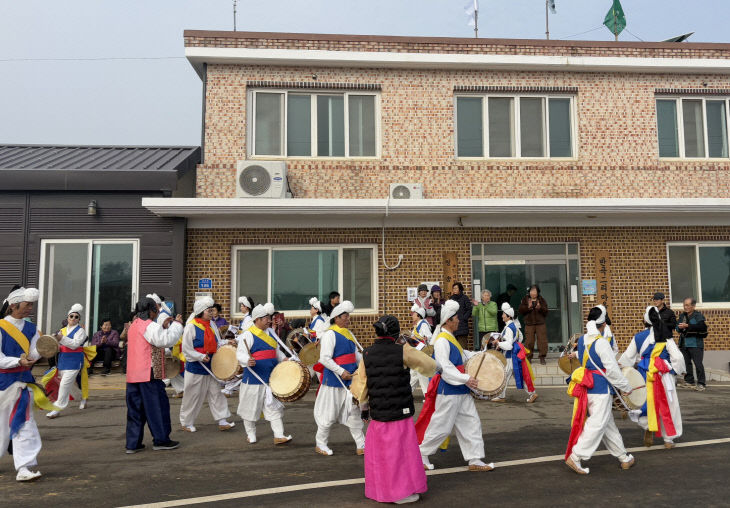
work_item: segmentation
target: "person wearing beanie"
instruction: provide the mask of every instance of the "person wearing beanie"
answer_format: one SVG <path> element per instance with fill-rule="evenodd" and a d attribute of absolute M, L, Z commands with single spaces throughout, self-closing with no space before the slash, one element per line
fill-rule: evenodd
<path fill-rule="evenodd" d="M 51 411 L 45 415 L 50 419 L 57 418 L 62 410 L 68 406 L 71 397 L 79 401 L 79 409 L 85 409 L 88 395 L 88 364 L 85 349 L 93 349 L 92 359 L 95 355 L 96 347 L 84 348 L 84 344 L 89 337 L 80 323 L 81 314 L 84 306 L 75 302 L 67 313 L 68 325 L 60 330 L 59 348 L 57 369 L 58 383 L 58 392 L 55 404 L 58 409 Z M 51 380 L 57 375 L 52 370 L 43 377 L 45 387 L 56 382 Z M 77 385 L 77 377 L 81 371 L 81 386 Z"/>
<path fill-rule="evenodd" d="M 434 311 L 432 329 L 440 323 L 440 314 L 441 306 L 444 304 L 445 300 L 442 295 L 442 290 L 439 285 L 433 285 L 431 288 L 431 303 L 433 307 Z"/>
<path fill-rule="evenodd" d="M 411 315 L 413 323 L 413 328 L 411 336 L 415 343 L 411 343 L 416 349 L 421 350 L 430 343 L 432 335 L 431 327 L 425 317 L 425 308 L 414 304 L 411 308 Z M 414 390 L 416 386 L 420 386 L 423 395 L 425 398 L 429 380 L 415 369 L 411 369 L 411 386 Z"/>
<path fill-rule="evenodd" d="M 589 474 L 589 469 L 582 466 L 581 461 L 590 459 L 602 441 L 610 454 L 619 459 L 621 469 L 628 470 L 636 463 L 634 457 L 627 453 L 620 433 L 615 423 L 612 412 L 613 398 L 611 388 L 630 394 L 631 388 L 630 383 L 622 374 L 609 342 L 603 339 L 602 333 L 605 326 L 605 310 L 595 307 L 589 311 L 585 334 L 579 338 L 577 348 L 577 357 L 581 364 L 571 375 L 568 394 L 575 398 L 570 435 L 565 455 L 565 464 L 577 474 L 584 475 Z"/>
<path fill-rule="evenodd" d="M 427 490 L 426 476 L 420 458 L 417 438 L 413 421 L 414 403 L 409 383 L 408 369 L 414 370 L 426 376 L 434 375 L 437 366 L 433 359 L 409 345 L 395 343 L 401 333 L 398 319 L 391 315 L 384 315 L 373 325 L 377 336 L 373 345 L 365 350 L 349 390 L 360 403 L 361 416 L 364 421 L 370 419 L 365 442 L 365 496 L 378 502 L 403 504 L 417 501 L 422 493 Z"/>
<path fill-rule="evenodd" d="M 348 389 L 352 377 L 361 359 L 362 348 L 348 328 L 350 323 L 350 315 L 354 310 L 354 305 L 345 299 L 330 312 L 330 327 L 321 337 L 319 366 L 315 366 L 315 370 L 322 372 L 321 385 L 316 397 L 314 408 L 314 416 L 317 427 L 315 452 L 327 456 L 333 455 L 333 451 L 327 446 L 331 428 L 336 422 L 347 426 L 355 443 L 357 455 L 364 455 L 365 438 L 360 413 L 351 401 L 352 398 Z"/>
<path fill-rule="evenodd" d="M 218 381 L 210 375 L 210 366 L 212 358 L 219 346 L 224 344 L 212 319 L 214 302 L 211 297 L 205 297 L 194 301 L 193 312 L 184 328 L 182 340 L 182 351 L 185 357 L 184 394 L 180 410 L 180 420 L 183 431 L 190 432 L 196 432 L 195 421 L 206 398 L 213 418 L 217 421 L 219 430 L 226 431 L 234 427 L 235 423 L 226 421 L 231 415 L 228 408 L 227 399 L 221 391 Z"/>
<path fill-rule="evenodd" d="M 327 316 L 322 314 L 322 304 L 315 296 L 309 299 L 311 321 L 307 326 L 307 330 L 313 343 L 316 342 L 327 329 L 329 325 L 326 320 Z"/>
<path fill-rule="evenodd" d="M 258 305 L 250 312 L 254 323 L 239 338 L 237 350 L 237 358 L 244 371 L 242 375 L 237 413 L 243 420 L 248 443 L 253 444 L 257 442 L 256 431 L 256 423 L 262 413 L 272 428 L 275 446 L 291 442 L 292 437 L 284 434 L 283 415 L 284 407 L 278 400 L 274 399 L 268 384 L 271 373 L 277 364 L 288 359 L 279 346 L 279 342 L 271 326 L 271 317 L 274 312 L 273 304 Z"/>
<path fill-rule="evenodd" d="M 416 429 L 420 444 L 420 452 L 424 469 L 429 470 L 434 468 L 428 457 L 434 453 L 454 429 L 461 451 L 470 471 L 491 471 L 495 465 L 483 463 L 484 447 L 481 422 L 470 389 L 477 387 L 477 380 L 464 372 L 464 363 L 474 352 L 464 351 L 454 335 L 459 326 L 459 303 L 452 299 L 443 304 L 441 311 L 441 321 L 434 333 L 434 358 L 442 372 L 432 377 L 427 391 L 426 400 L 416 423 Z"/>
<path fill-rule="evenodd" d="M 505 374 L 507 378 L 504 389 L 499 396 L 490 400 L 494 402 L 506 402 L 506 391 L 510 378 L 514 375 L 516 388 L 525 390 L 528 396 L 526 403 L 534 403 L 538 397 L 534 385 L 534 375 L 527 356 L 526 350 L 522 343 L 522 337 L 519 322 L 514 319 L 515 310 L 507 303 L 503 303 L 501 309 L 505 325 L 501 333 L 501 337 L 496 346 L 503 351 L 507 361 L 505 369 Z"/>
<path fill-rule="evenodd" d="M 434 325 L 433 317 L 435 316 L 435 311 L 433 307 L 433 301 L 431 297 L 429 297 L 429 290 L 427 284 L 421 283 L 417 289 L 417 295 L 414 301 L 414 305 L 423 308 L 425 313 L 425 318 L 431 327 Z"/>
<path fill-rule="evenodd" d="M 673 338 L 666 336 L 666 326 L 657 308 L 653 306 L 648 306 L 644 315 L 645 329 L 635 335 L 626 350 L 619 359 L 619 365 L 623 367 L 635 367 L 642 375 L 646 381 L 647 395 L 647 403 L 643 405 L 637 419 L 632 417 L 644 431 L 644 444 L 648 447 L 652 446 L 655 432 L 663 438 L 665 448 L 670 449 L 674 447 L 674 440 L 682 435 L 682 420 L 675 380 L 675 376 L 684 374 L 686 369 L 684 358 Z"/>

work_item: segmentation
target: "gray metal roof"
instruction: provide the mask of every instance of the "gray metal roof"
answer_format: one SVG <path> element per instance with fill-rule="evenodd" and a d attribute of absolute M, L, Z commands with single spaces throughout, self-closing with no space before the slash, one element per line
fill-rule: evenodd
<path fill-rule="evenodd" d="M 190 157 L 199 157 L 199 147 L 161 146 L 73 146 L 51 145 L 0 145 L 0 169 L 77 170 L 113 170 L 117 171 L 164 170 L 176 170 L 187 163 Z"/>

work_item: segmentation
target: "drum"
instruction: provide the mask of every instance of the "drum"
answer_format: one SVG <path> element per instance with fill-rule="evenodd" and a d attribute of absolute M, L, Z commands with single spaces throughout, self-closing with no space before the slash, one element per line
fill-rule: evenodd
<path fill-rule="evenodd" d="M 54 357 L 58 353 L 59 349 L 59 344 L 57 340 L 52 336 L 48 335 L 41 335 L 38 339 L 36 345 L 37 350 L 41 357 L 48 359 Z"/>
<path fill-rule="evenodd" d="M 581 335 L 579 334 L 573 334 L 568 341 L 568 342 L 562 349 L 558 364 L 559 368 L 564 372 L 569 375 L 577 368 L 581 366 L 579 360 L 571 357 L 571 354 L 576 351 L 578 342 Z"/>
<path fill-rule="evenodd" d="M 489 336 L 485 335 L 481 340 L 481 350 L 484 351 L 489 350 L 493 350 L 497 349 L 497 343 L 502 338 L 501 333 L 493 332 L 489 334 Z"/>
<path fill-rule="evenodd" d="M 487 352 L 478 352 L 465 363 L 465 373 L 476 379 L 478 384 L 477 389 L 472 389 L 472 394 L 475 398 L 482 399 L 488 399 L 500 393 L 505 387 L 507 380 L 505 372 L 505 365 L 494 355 Z"/>
<path fill-rule="evenodd" d="M 269 380 L 269 385 L 274 396 L 282 402 L 292 402 L 298 400 L 304 396 L 309 389 L 311 381 L 309 370 L 306 366 L 299 362 L 290 360 L 278 363 L 271 373 Z"/>
<path fill-rule="evenodd" d="M 181 369 L 181 363 L 179 359 L 175 357 L 169 356 L 165 356 L 165 376 L 170 379 L 174 378 L 180 373 Z"/>
<path fill-rule="evenodd" d="M 495 356 L 506 368 L 507 362 L 507 360 L 503 354 L 496 350 L 490 350 L 486 351 L 486 353 Z"/>
<path fill-rule="evenodd" d="M 641 409 L 647 400 L 646 382 L 640 372 L 636 369 L 632 367 L 624 367 L 622 370 L 622 374 L 627 378 L 631 386 L 634 391 L 628 395 L 622 395 L 623 400 L 630 409 Z"/>
<path fill-rule="evenodd" d="M 298 354 L 300 359 L 303 364 L 307 366 L 311 366 L 315 364 L 319 361 L 320 353 L 320 343 L 319 341 L 315 343 L 308 343 L 300 350 Z"/>
<path fill-rule="evenodd" d="M 434 353 L 434 349 L 433 345 L 427 345 L 420 351 L 430 357 L 433 357 Z"/>
<path fill-rule="evenodd" d="M 239 364 L 236 355 L 237 350 L 235 346 L 229 345 L 224 345 L 219 348 L 212 358 L 211 365 L 211 370 L 218 379 L 225 381 L 233 379 L 237 375 L 241 373 L 243 369 Z"/>
<path fill-rule="evenodd" d="M 288 347 L 298 354 L 307 344 L 311 343 L 311 340 L 309 334 L 305 328 L 297 328 L 288 333 L 286 339 L 286 343 Z"/>

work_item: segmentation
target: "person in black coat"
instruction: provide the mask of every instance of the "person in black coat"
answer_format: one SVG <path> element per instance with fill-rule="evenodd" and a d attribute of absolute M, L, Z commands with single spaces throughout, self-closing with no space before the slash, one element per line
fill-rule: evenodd
<path fill-rule="evenodd" d="M 467 343 L 470 332 L 469 322 L 472 312 L 472 304 L 471 300 L 464 292 L 464 286 L 459 282 L 455 282 L 452 287 L 452 294 L 450 299 L 459 303 L 459 309 L 457 313 L 459 321 L 458 328 L 455 333 L 455 337 L 462 347 L 463 349 L 467 349 Z"/>
<path fill-rule="evenodd" d="M 653 304 L 658 309 L 660 317 L 664 325 L 664 333 L 667 338 L 673 338 L 673 333 L 677 326 L 677 322 L 675 313 L 665 305 L 665 295 L 660 292 L 656 292 L 653 296 Z"/>

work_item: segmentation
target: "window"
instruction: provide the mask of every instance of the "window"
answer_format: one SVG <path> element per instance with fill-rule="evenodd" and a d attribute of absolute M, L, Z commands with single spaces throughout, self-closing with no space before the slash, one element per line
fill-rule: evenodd
<path fill-rule="evenodd" d="M 659 157 L 700 158 L 728 158 L 728 135 L 727 124 L 728 104 L 726 99 L 716 99 L 694 98 L 690 99 L 674 98 L 656 99 L 658 141 Z"/>
<path fill-rule="evenodd" d="M 251 129 L 253 156 L 308 157 L 378 157 L 378 95 L 363 93 L 312 93 L 288 91 L 252 91 L 251 96 L 253 125 Z"/>
<path fill-rule="evenodd" d="M 693 297 L 701 304 L 730 304 L 730 244 L 669 244 L 668 249 L 671 303 L 679 305 L 683 302 L 684 298 Z"/>
<path fill-rule="evenodd" d="M 70 307 L 75 303 L 80 303 L 85 307 L 82 315 L 83 323 L 91 336 L 98 328 L 103 318 L 111 319 L 114 328 L 120 330 L 129 317 L 129 313 L 137 298 L 138 240 L 43 240 L 41 247 L 41 299 L 38 310 L 39 326 L 48 333 L 58 330 Z"/>
<path fill-rule="evenodd" d="M 456 99 L 456 147 L 457 157 L 518 158 L 574 158 L 574 109 L 572 97 L 532 96 L 519 97 L 501 96 L 458 95 Z"/>
<path fill-rule="evenodd" d="M 257 304 L 271 301 L 277 309 L 291 312 L 308 311 L 308 299 L 315 295 L 322 301 L 327 301 L 330 291 L 338 291 L 344 299 L 352 301 L 357 311 L 373 311 L 376 307 L 376 268 L 377 256 L 374 246 L 304 246 L 254 247 L 234 246 L 233 253 L 234 284 L 232 298 L 234 304 L 241 295 L 251 296 Z M 237 303 L 231 308 L 239 309 Z"/>

